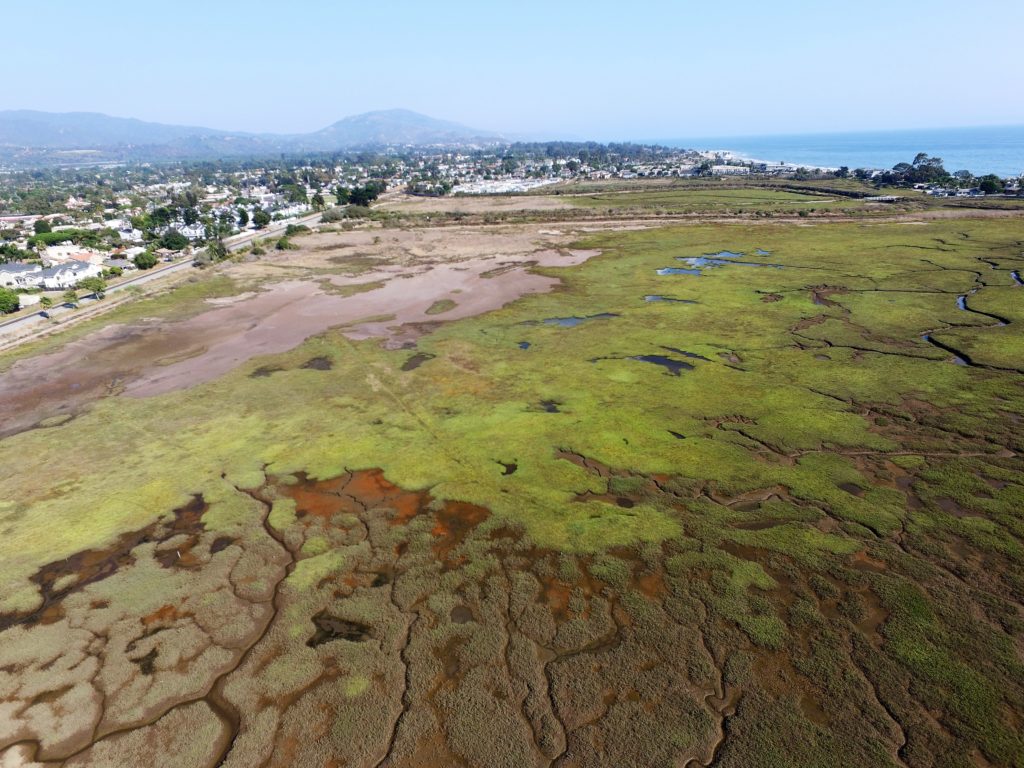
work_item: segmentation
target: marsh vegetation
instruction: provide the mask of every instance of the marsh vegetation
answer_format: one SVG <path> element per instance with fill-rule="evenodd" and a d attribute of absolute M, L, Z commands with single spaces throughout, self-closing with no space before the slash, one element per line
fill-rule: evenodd
<path fill-rule="evenodd" d="M 537 227 L 381 230 L 295 235 L 296 250 L 218 268 L 216 295 L 193 290 L 187 311 L 170 299 L 140 304 L 102 337 L 112 350 L 153 348 L 150 366 L 122 366 L 115 386 L 98 374 L 72 411 L 43 407 L 65 396 L 42 386 L 0 444 L 0 714 L 1 758 L 85 766 L 141 764 L 175 749 L 175 765 L 463 766 L 752 765 L 847 766 L 1016 766 L 1024 762 L 1024 541 L 1022 240 L 1019 219 L 950 218 L 921 222 L 749 223 L 544 230 Z M 288 298 L 289 318 L 312 323 L 300 337 L 268 348 L 258 309 Z M 188 349 L 165 346 L 180 322 L 197 330 Z M 45 351 L 55 356 L 91 343 L 93 329 Z M 372 290 L 333 294 L 320 289 L 324 280 L 337 287 L 372 282 Z M 7 368 L 15 376 L 39 363 L 27 356 Z"/>

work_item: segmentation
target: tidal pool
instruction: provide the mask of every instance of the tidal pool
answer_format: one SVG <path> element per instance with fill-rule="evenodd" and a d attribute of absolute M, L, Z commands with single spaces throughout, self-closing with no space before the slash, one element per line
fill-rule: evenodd
<path fill-rule="evenodd" d="M 656 270 L 657 274 L 660 276 L 684 274 L 700 276 L 701 274 L 701 269 L 696 269 L 678 268 L 672 267 L 667 267 Z"/>
<path fill-rule="evenodd" d="M 694 370 L 694 365 L 662 355 L 640 355 L 629 358 L 637 361 L 654 364 L 665 368 L 669 375 L 680 376 L 682 371 Z"/>
<path fill-rule="evenodd" d="M 560 327 L 575 327 L 589 320 L 614 318 L 620 316 L 614 313 L 599 313 L 594 315 L 578 317 L 578 316 L 547 318 L 542 322 L 546 325 L 556 325 Z"/>
<path fill-rule="evenodd" d="M 772 264 L 760 262 L 743 262 L 709 256 L 702 256 L 698 257 L 676 257 L 677 259 L 686 263 L 693 267 L 701 268 L 731 265 L 759 267 L 767 267 L 779 269 L 784 267 L 779 264 Z"/>

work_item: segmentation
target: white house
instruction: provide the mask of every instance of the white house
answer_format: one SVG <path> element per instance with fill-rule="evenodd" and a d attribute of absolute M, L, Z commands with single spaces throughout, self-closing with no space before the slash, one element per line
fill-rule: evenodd
<path fill-rule="evenodd" d="M 40 264 L 0 263 L 0 286 L 16 288 L 34 287 L 40 285 L 42 268 Z"/>
<path fill-rule="evenodd" d="M 56 266 L 69 261 L 79 261 L 97 264 L 101 264 L 108 255 L 100 251 L 90 248 L 72 244 L 48 245 L 42 254 L 42 258 L 51 266 Z"/>
<path fill-rule="evenodd" d="M 746 175 L 750 173 L 749 168 L 741 166 L 723 165 L 713 165 L 711 169 L 711 173 L 716 176 L 737 175 Z"/>
<path fill-rule="evenodd" d="M 91 277 L 101 276 L 102 266 L 80 261 L 70 261 L 48 268 L 40 273 L 42 285 L 49 290 L 63 290 L 75 287 L 81 280 Z"/>

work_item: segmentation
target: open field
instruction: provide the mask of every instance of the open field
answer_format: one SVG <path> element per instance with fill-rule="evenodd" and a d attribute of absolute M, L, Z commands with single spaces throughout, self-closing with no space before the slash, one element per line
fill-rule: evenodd
<path fill-rule="evenodd" d="M 637 222 L 629 211 L 796 210 L 824 206 L 818 196 L 784 190 L 644 190 L 555 197 L 547 212 L 616 209 L 618 219 L 587 222 L 360 229 L 298 236 L 299 249 L 231 263 L 3 359 L 0 417 L 0 765 L 313 766 L 1018 766 L 1024 764 L 1024 290 L 1024 225 L 1020 217 L 885 221 Z M 836 196 L 837 211 L 864 203 Z"/>
<path fill-rule="evenodd" d="M 792 215 L 801 212 L 819 211 L 826 212 L 837 211 L 865 205 L 856 199 L 825 194 L 809 194 L 772 189 L 740 188 L 697 188 L 690 190 L 640 191 L 624 191 L 572 196 L 568 199 L 575 205 L 616 213 L 633 210 L 671 214 L 706 212 L 782 213 Z"/>
<path fill-rule="evenodd" d="M 450 213 L 454 212 L 477 213 L 565 210 L 571 208 L 571 204 L 555 196 L 545 195 L 514 195 L 435 197 L 415 197 L 403 194 L 388 195 L 379 207 L 383 209 L 403 213 Z"/>
<path fill-rule="evenodd" d="M 435 198 L 414 197 L 400 193 L 390 193 L 377 210 L 382 217 L 390 217 L 386 226 L 439 226 L 445 224 L 484 224 L 545 222 L 579 223 L 604 220 L 715 219 L 749 220 L 778 219 L 888 219 L 913 215 L 928 219 L 982 215 L 1015 216 L 1024 213 L 1024 198 L 934 198 L 914 190 L 890 188 L 879 189 L 854 179 L 797 180 L 756 178 L 668 178 L 569 182 L 518 195 L 462 196 Z M 864 199 L 880 195 L 900 198 L 894 202 L 880 202 Z"/>

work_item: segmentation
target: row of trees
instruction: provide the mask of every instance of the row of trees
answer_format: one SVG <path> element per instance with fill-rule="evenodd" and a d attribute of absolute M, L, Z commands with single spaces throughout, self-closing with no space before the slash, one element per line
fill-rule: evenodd
<path fill-rule="evenodd" d="M 1005 191 L 1005 183 L 999 176 L 992 174 L 976 176 L 967 170 L 960 170 L 951 174 L 945 169 L 942 158 L 930 156 L 922 151 L 910 162 L 897 163 L 891 170 L 873 177 L 877 184 L 894 186 L 922 184 L 952 186 L 967 188 L 976 187 L 986 194 L 998 194 Z M 872 178 L 872 173 L 864 169 L 856 169 L 853 174 L 858 178 L 865 180 Z"/>
<path fill-rule="evenodd" d="M 386 182 L 382 180 L 370 180 L 364 185 L 349 189 L 342 186 L 336 187 L 335 194 L 339 205 L 346 204 L 367 207 L 381 195 L 387 188 Z"/>
<path fill-rule="evenodd" d="M 20 296 L 18 292 L 10 288 L 0 287 L 0 315 L 13 313 L 20 309 Z M 93 294 L 98 298 L 103 298 L 108 283 L 101 277 L 94 276 L 82 279 L 78 285 L 78 289 L 83 290 Z M 73 304 L 78 301 L 78 290 L 69 288 L 63 295 L 63 301 Z M 47 296 L 41 296 L 38 305 L 45 310 L 53 306 L 53 300 Z"/>

